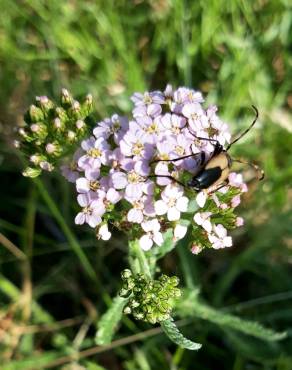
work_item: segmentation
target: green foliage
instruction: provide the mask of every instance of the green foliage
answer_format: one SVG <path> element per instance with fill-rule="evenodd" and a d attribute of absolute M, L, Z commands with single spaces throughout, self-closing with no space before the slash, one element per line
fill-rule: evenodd
<path fill-rule="evenodd" d="M 102 316 L 98 321 L 97 325 L 98 329 L 95 340 L 97 344 L 102 345 L 107 344 L 111 342 L 115 331 L 117 326 L 121 319 L 125 305 L 126 305 L 127 301 L 128 300 L 124 298 L 119 296 L 114 298 L 109 308 Z"/>
<path fill-rule="evenodd" d="M 287 333 L 278 333 L 273 330 L 266 328 L 258 323 L 254 321 L 245 320 L 230 314 L 215 309 L 199 301 L 196 294 L 192 293 L 186 299 L 182 301 L 178 305 L 178 313 L 184 317 L 189 316 L 199 317 L 200 319 L 207 320 L 217 325 L 222 328 L 230 328 L 241 332 L 248 335 L 267 341 L 276 341 L 281 340 L 287 337 Z"/>
<path fill-rule="evenodd" d="M 170 277 L 164 274 L 159 276 L 158 279 L 153 279 L 143 273 L 137 274 L 132 274 L 131 270 L 126 269 L 121 273 L 122 281 L 122 287 L 119 293 L 121 297 L 129 297 L 129 300 L 124 309 L 124 314 L 132 314 L 136 320 L 142 320 L 154 324 L 170 319 L 171 312 L 174 304 L 174 299 L 181 297 L 181 290 L 177 287 L 179 283 L 179 279 L 175 276 Z"/>
<path fill-rule="evenodd" d="M 161 325 L 163 329 L 166 334 L 171 340 L 171 341 L 175 343 L 181 347 L 190 350 L 196 350 L 200 349 L 202 345 L 198 343 L 196 343 L 184 337 L 180 332 L 173 321 L 173 319 L 169 319 L 162 322 L 161 321 Z"/>

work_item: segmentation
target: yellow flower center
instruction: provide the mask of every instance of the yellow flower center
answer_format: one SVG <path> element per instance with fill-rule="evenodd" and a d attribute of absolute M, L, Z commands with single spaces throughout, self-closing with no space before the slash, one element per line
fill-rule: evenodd
<path fill-rule="evenodd" d="M 133 170 L 128 173 L 127 179 L 129 183 L 137 183 L 141 182 L 142 177 L 134 171 Z"/>
<path fill-rule="evenodd" d="M 72 161 L 69 166 L 70 170 L 73 171 L 77 170 L 77 162 L 73 161 Z"/>
<path fill-rule="evenodd" d="M 100 183 L 97 181 L 90 181 L 89 186 L 92 191 L 96 191 L 97 190 L 100 188 Z"/>
<path fill-rule="evenodd" d="M 141 142 L 137 141 L 133 146 L 132 151 L 133 155 L 140 155 L 143 149 L 144 149 L 144 145 Z"/>
<path fill-rule="evenodd" d="M 183 147 L 181 146 L 176 146 L 175 148 L 175 152 L 179 155 L 181 156 L 184 155 L 185 151 Z"/>
<path fill-rule="evenodd" d="M 144 206 L 143 208 L 143 203 L 139 201 L 135 201 L 133 204 L 133 206 L 134 208 L 139 210 L 143 210 Z"/>
<path fill-rule="evenodd" d="M 152 122 L 151 125 L 148 126 L 145 131 L 150 134 L 154 133 L 158 133 L 159 132 L 157 124 L 154 122 Z"/>
<path fill-rule="evenodd" d="M 87 207 L 84 207 L 82 211 L 83 211 L 83 213 L 90 215 L 92 214 L 92 208 L 91 210 L 90 206 L 85 206 Z"/>
<path fill-rule="evenodd" d="M 216 135 L 216 137 L 219 133 L 219 130 L 215 129 L 215 128 L 211 126 L 206 130 L 210 138 L 211 137 Z"/>
<path fill-rule="evenodd" d="M 93 149 L 88 150 L 87 155 L 93 158 L 97 158 L 101 157 L 102 153 L 101 150 L 100 150 L 96 148 L 91 148 Z"/>

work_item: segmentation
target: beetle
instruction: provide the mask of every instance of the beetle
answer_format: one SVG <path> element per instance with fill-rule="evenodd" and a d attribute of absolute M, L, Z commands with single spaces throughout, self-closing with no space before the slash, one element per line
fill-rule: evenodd
<path fill-rule="evenodd" d="M 250 131 L 257 121 L 259 114 L 257 108 L 251 105 L 255 112 L 255 118 L 247 129 L 229 144 L 225 150 L 218 140 L 207 138 L 203 138 L 192 134 L 196 139 L 208 141 L 215 147 L 209 158 L 207 160 L 205 152 L 195 153 L 170 160 L 163 160 L 159 159 L 152 162 L 153 163 L 161 161 L 166 161 L 173 162 L 191 157 L 199 156 L 199 164 L 200 168 L 197 174 L 190 179 L 187 183 L 187 186 L 198 192 L 212 188 L 216 188 L 211 192 L 215 192 L 221 188 L 228 184 L 228 178 L 233 162 L 237 162 L 249 165 L 254 168 L 259 175 L 257 179 L 262 180 L 264 177 L 264 171 L 262 170 L 255 164 L 231 158 L 228 152 L 232 145 L 237 142 Z M 154 175 L 150 177 L 166 177 L 184 186 L 186 185 L 169 175 Z"/>

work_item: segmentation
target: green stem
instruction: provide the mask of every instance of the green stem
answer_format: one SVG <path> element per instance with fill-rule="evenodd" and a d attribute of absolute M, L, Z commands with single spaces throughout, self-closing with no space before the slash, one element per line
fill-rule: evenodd
<path fill-rule="evenodd" d="M 93 281 L 97 280 L 95 272 L 89 261 L 83 251 L 79 243 L 70 229 L 67 224 L 56 204 L 48 192 L 40 179 L 33 179 L 38 189 L 40 194 L 46 203 L 49 209 L 61 228 L 69 243 L 71 247 L 78 257 L 84 269 L 88 275 Z"/>
<path fill-rule="evenodd" d="M 134 273 L 144 273 L 147 277 L 151 278 L 151 274 L 150 267 L 148 260 L 144 252 L 141 248 L 139 244 L 138 240 L 131 240 L 133 241 L 129 241 L 130 263 L 131 268 Z"/>

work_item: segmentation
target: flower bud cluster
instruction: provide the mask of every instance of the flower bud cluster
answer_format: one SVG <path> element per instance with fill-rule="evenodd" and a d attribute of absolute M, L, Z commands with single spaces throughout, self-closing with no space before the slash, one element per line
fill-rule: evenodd
<path fill-rule="evenodd" d="M 200 153 L 204 152 L 207 162 L 214 150 L 214 141 L 218 141 L 223 146 L 230 141 L 231 137 L 228 126 L 217 116 L 217 106 L 202 107 L 204 100 L 201 93 L 185 87 L 174 90 L 169 84 L 164 92 L 156 91 L 133 94 L 132 99 L 134 106 L 130 119 L 116 114 L 97 123 L 90 137 L 81 142 L 81 147 L 76 151 L 71 165 L 62 167 L 63 175 L 71 182 L 75 182 L 78 194 L 77 201 L 82 208 L 75 218 L 75 224 L 87 224 L 96 229 L 99 239 L 108 240 L 111 236 L 111 228 L 115 227 L 128 233 L 129 238 L 138 238 L 142 250 L 149 250 L 154 245 L 161 246 L 164 240 L 164 231 L 172 229 L 174 241 L 185 237 L 188 223 L 197 244 L 192 244 L 192 252 L 197 253 L 204 247 L 221 248 L 231 246 L 232 240 L 227 234 L 227 230 L 241 225 L 243 220 L 234 216 L 234 209 L 240 202 L 240 194 L 247 190 L 240 175 L 234 173 L 230 174 L 228 185 L 218 191 L 208 189 L 198 194 L 191 188 L 185 185 L 202 167 L 200 160 Z M 196 198 L 198 206 L 194 208 L 191 201 Z M 201 207 L 199 212 L 194 209 Z"/>
<path fill-rule="evenodd" d="M 18 129 L 19 140 L 15 141 L 15 146 L 21 150 L 30 161 L 30 166 L 24 170 L 23 175 L 29 177 L 37 177 L 43 170 L 48 171 L 52 171 L 55 167 L 60 157 L 62 157 L 72 150 L 72 145 L 82 139 L 87 133 L 87 129 L 86 120 L 92 110 L 92 96 L 88 94 L 82 103 L 74 100 L 72 96 L 66 89 L 62 89 L 60 102 L 59 106 L 45 96 L 36 97 L 35 104 L 31 105 L 24 117 L 24 126 Z"/>
<path fill-rule="evenodd" d="M 124 309 L 124 314 L 131 314 L 138 320 L 142 320 L 154 324 L 169 319 L 170 317 L 174 302 L 174 299 L 181 296 L 181 291 L 177 287 L 179 283 L 179 279 L 175 276 L 170 277 L 166 275 L 162 275 L 156 280 L 151 279 L 142 274 L 133 275 L 129 269 L 123 271 L 121 275 L 123 284 L 119 294 L 123 297 L 130 297 L 128 303 Z"/>

